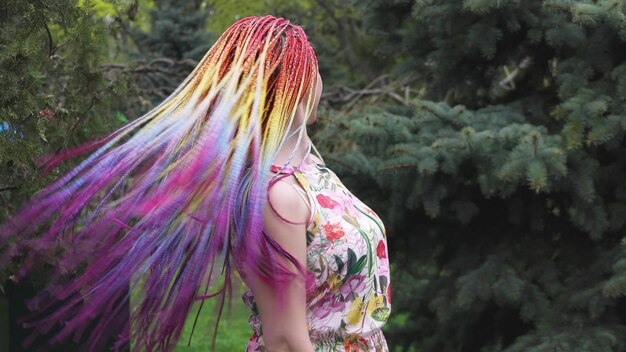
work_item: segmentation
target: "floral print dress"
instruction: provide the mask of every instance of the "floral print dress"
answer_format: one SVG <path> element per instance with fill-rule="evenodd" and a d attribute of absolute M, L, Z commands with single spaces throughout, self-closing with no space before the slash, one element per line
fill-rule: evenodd
<path fill-rule="evenodd" d="M 301 164 L 298 168 L 288 167 L 286 172 L 294 175 L 306 192 L 313 206 L 311 220 L 306 230 L 308 279 L 306 286 L 307 316 L 310 338 L 316 352 L 338 351 L 387 352 L 388 347 L 381 328 L 388 319 L 391 309 L 391 296 L 389 262 L 385 228 L 380 218 L 345 187 L 336 174 L 322 163 Z M 242 298 L 251 311 L 249 322 L 254 332 L 247 345 L 245 352 L 265 351 L 259 315 L 252 292 L 248 287 Z M 273 166 L 272 171 L 279 172 L 279 167 Z"/>

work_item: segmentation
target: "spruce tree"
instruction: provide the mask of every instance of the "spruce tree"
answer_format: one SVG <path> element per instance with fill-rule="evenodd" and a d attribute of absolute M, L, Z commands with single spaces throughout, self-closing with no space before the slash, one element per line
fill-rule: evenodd
<path fill-rule="evenodd" d="M 63 163 L 42 177 L 42 169 L 34 162 L 37 158 L 96 139 L 116 129 L 126 122 L 119 103 L 126 94 L 126 75 L 121 75 L 112 81 L 107 78 L 101 66 L 108 56 L 106 24 L 93 16 L 91 4 L 87 1 L 84 7 L 78 7 L 75 0 L 33 1 L 9 0 L 0 2 L 0 117 L 0 222 L 4 222 L 26 199 L 76 165 L 77 159 Z M 42 257 L 44 263 L 25 280 L 15 284 L 10 275 L 19 268 L 19 257 L 8 267 L 0 267 L 0 300 L 8 309 L 0 317 L 8 339 L 0 339 L 0 350 L 20 351 L 36 349 L 43 340 L 38 339 L 26 350 L 20 344 L 31 331 L 17 324 L 16 320 L 28 312 L 24 302 L 44 285 L 48 278 L 50 265 L 54 265 L 54 258 Z M 75 340 L 49 351 L 66 351 L 81 350 Z"/>
<path fill-rule="evenodd" d="M 150 28 L 146 31 L 141 31 L 135 28 L 133 32 L 133 38 L 141 53 L 146 56 L 165 57 L 177 60 L 187 59 L 200 60 L 211 46 L 215 39 L 213 34 L 206 30 L 208 13 L 207 9 L 201 0 L 156 0 L 153 8 L 149 11 L 150 17 Z"/>
<path fill-rule="evenodd" d="M 137 73 L 138 87 L 143 94 L 155 105 L 166 98 L 184 79 L 193 69 L 208 50 L 216 39 L 215 35 L 207 30 L 208 9 L 203 1 L 193 0 L 156 0 L 153 8 L 149 10 L 150 26 L 149 30 L 142 30 L 135 26 L 131 26 L 129 31 L 138 50 L 129 52 L 129 56 L 137 60 L 131 64 Z"/>
<path fill-rule="evenodd" d="M 378 40 L 377 56 L 394 55 L 395 61 L 387 70 L 396 80 L 406 82 L 415 92 L 406 106 L 390 102 L 370 105 L 349 114 L 326 117 L 315 136 L 329 164 L 385 219 L 390 246 L 392 307 L 391 320 L 384 328 L 391 347 L 406 351 L 626 351 L 626 137 L 626 4 L 622 0 L 526 2 L 499 0 L 382 1 L 364 1 L 365 25 Z"/>

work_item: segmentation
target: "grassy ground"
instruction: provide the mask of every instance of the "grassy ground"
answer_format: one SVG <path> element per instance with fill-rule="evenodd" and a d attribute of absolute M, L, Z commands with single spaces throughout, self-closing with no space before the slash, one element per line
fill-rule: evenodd
<path fill-rule="evenodd" d="M 228 306 L 226 303 L 220 321 L 218 333 L 216 340 L 216 351 L 244 351 L 247 344 L 248 340 L 252 334 L 252 330 L 248 324 L 249 310 L 244 304 L 239 293 L 234 291 L 232 309 L 229 317 Z M 194 304 L 183 331 L 182 336 L 175 351 L 209 351 L 213 332 L 212 328 L 215 317 L 212 315 L 214 306 L 217 306 L 217 299 L 209 299 L 205 301 L 197 321 L 190 346 L 187 345 L 200 301 Z"/>
<path fill-rule="evenodd" d="M 240 298 L 245 287 L 242 283 L 239 291 L 236 284 L 233 288 L 232 310 L 228 310 L 228 302 L 225 303 L 220 320 L 218 333 L 216 340 L 216 351 L 244 351 L 248 341 L 253 332 L 248 323 L 250 311 Z M 191 309 L 183 330 L 182 334 L 175 351 L 195 352 L 200 351 L 204 352 L 210 350 L 214 322 L 217 315 L 217 311 L 214 312 L 214 307 L 218 307 L 219 297 L 215 297 L 204 300 L 193 334 L 190 346 L 188 344 L 194 322 L 198 308 L 202 302 L 200 301 L 195 302 Z M 221 287 L 221 282 L 212 288 L 212 292 Z M 133 303 L 133 296 L 131 293 L 131 306 Z"/>

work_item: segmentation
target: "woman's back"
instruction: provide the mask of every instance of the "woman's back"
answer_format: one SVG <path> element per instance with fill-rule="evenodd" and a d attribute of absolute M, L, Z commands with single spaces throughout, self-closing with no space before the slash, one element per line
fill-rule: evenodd
<path fill-rule="evenodd" d="M 307 320 L 310 337 L 316 351 L 387 351 L 388 347 L 381 329 L 387 320 L 391 307 L 390 277 L 385 228 L 379 217 L 345 187 L 335 173 L 320 162 L 303 163 L 299 169 L 287 169 L 284 173 L 292 173 L 307 194 L 303 194 L 313 206 L 312 217 L 306 232 L 308 270 L 306 288 Z M 244 302 L 251 309 L 250 324 L 254 332 L 245 351 L 263 351 L 263 334 L 258 311 L 252 291 L 248 289 L 243 295 Z M 272 171 L 276 172 L 280 169 L 274 165 Z"/>

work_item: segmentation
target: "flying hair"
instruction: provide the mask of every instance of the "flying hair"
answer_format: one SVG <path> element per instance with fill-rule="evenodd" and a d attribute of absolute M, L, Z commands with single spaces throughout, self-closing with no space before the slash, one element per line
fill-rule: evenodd
<path fill-rule="evenodd" d="M 213 332 L 213 346 L 224 304 L 232 301 L 233 268 L 247 275 L 256 275 L 275 288 L 279 302 L 283 301 L 282 290 L 296 274 L 306 277 L 306 268 L 263 231 L 262 216 L 268 193 L 268 187 L 279 175 L 270 171 L 272 163 L 287 139 L 297 134 L 297 145 L 303 143 L 304 124 L 294 127 L 294 119 L 299 104 L 306 98 L 305 117 L 312 113 L 318 67 L 317 58 L 302 28 L 283 18 L 250 16 L 239 20 L 225 31 L 175 91 L 150 111 L 103 138 L 38 159 L 43 176 L 61 162 L 91 152 L 78 165 L 34 195 L 7 221 L 0 225 L 0 268 L 21 256 L 14 280 L 21 281 L 38 265 L 49 264 L 51 272 L 46 287 L 26 301 L 32 314 L 19 320 L 34 330 L 22 345 L 29 346 L 40 335 L 57 328 L 49 343 L 53 345 L 72 339 L 78 341 L 87 326 L 91 327 L 83 348 L 90 351 L 103 350 L 112 338 L 116 351 L 132 344 L 136 351 L 170 351 L 175 347 L 194 301 L 218 297 L 218 313 Z M 132 303 L 129 315 L 121 310 L 130 297 Z M 294 264 L 298 271 L 293 272 L 280 257 Z M 283 167 L 290 163 L 296 152 L 296 147 Z"/>

